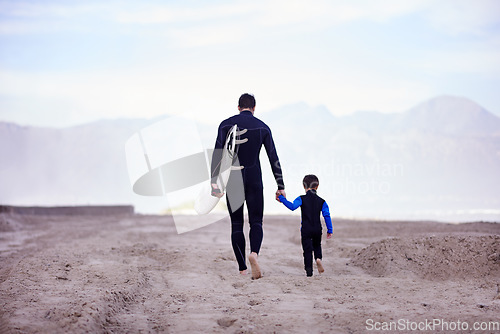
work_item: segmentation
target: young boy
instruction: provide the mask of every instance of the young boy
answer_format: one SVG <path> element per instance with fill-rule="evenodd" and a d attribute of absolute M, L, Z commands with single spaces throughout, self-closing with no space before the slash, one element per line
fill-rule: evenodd
<path fill-rule="evenodd" d="M 279 196 L 279 201 L 283 203 L 286 207 L 293 211 L 301 206 L 301 241 L 303 250 L 304 262 L 304 267 L 306 271 L 306 275 L 309 277 L 313 275 L 313 263 L 312 258 L 314 252 L 314 257 L 316 261 L 319 273 L 325 272 L 321 262 L 322 256 L 321 241 L 322 233 L 322 228 L 320 218 L 320 212 L 323 216 L 327 227 L 327 239 L 331 239 L 333 232 L 333 228 L 330 216 L 329 208 L 326 202 L 320 197 L 316 193 L 319 183 L 318 178 L 314 175 L 306 175 L 303 180 L 303 184 L 306 194 L 298 197 L 291 203 L 282 195 Z"/>

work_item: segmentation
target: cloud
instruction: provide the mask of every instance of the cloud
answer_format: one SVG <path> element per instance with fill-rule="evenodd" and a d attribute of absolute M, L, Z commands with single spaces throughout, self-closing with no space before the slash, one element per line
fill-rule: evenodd
<path fill-rule="evenodd" d="M 500 2 L 496 0 L 479 0 L 475 1 L 463 0 L 443 0 L 431 3 L 426 9 L 426 17 L 435 28 L 447 33 L 454 35 L 463 34 L 468 34 L 483 35 L 491 28 L 500 24 Z"/>
<path fill-rule="evenodd" d="M 128 24 L 151 24 L 172 23 L 183 22 L 212 21 L 218 21 L 225 18 L 232 18 L 236 16 L 251 14 L 255 10 L 255 6 L 250 2 L 231 3 L 211 5 L 182 7 L 183 6 L 161 5 L 142 5 L 138 8 L 131 7 L 127 9 L 120 9 L 115 13 L 114 18 L 117 22 Z"/>
<path fill-rule="evenodd" d="M 317 24 L 319 19 L 323 24 L 334 25 L 360 20 L 368 20 L 381 22 L 396 17 L 407 14 L 421 8 L 426 1 L 418 0 L 399 1 L 395 0 L 386 0 L 382 2 L 376 2 L 367 0 L 347 1 L 329 1 L 325 0 L 303 1 L 299 1 L 271 0 L 261 4 L 261 18 L 259 22 L 269 25 L 290 24 L 305 22 L 313 24 Z"/>
<path fill-rule="evenodd" d="M 71 17 L 82 12 L 93 8 L 95 6 L 70 5 L 72 6 L 64 5 L 60 5 L 48 2 L 46 3 L 37 3 L 22 1 L 3 1 L 0 7 L 0 15 L 9 17 L 26 18 L 37 18 L 41 17 L 45 18 L 64 17 Z"/>
<path fill-rule="evenodd" d="M 191 22 L 210 21 L 215 22 L 221 19 L 239 17 L 251 24 L 268 26 L 287 25 L 305 22 L 312 23 L 319 19 L 323 20 L 326 24 L 337 24 L 362 19 L 381 21 L 409 13 L 423 7 L 427 0 L 409 0 L 405 1 L 385 0 L 381 7 L 381 3 L 367 0 L 350 1 L 340 0 L 335 1 L 319 0 L 304 1 L 300 0 L 261 0 L 249 2 L 242 1 L 195 7 L 191 3 L 189 7 L 166 5 L 143 5 L 139 8 L 131 7 L 119 10 L 114 17 L 118 22 L 130 24 L 153 24 L 179 22 Z"/>
<path fill-rule="evenodd" d="M 251 36 L 262 37 L 272 33 L 281 36 L 292 36 L 296 33 L 312 32 L 329 26 L 342 24 L 358 20 L 369 20 L 381 22 L 420 9 L 425 1 L 408 0 L 403 2 L 394 0 L 386 0 L 383 6 L 368 0 L 359 1 L 337 1 L 315 0 L 309 1 L 287 0 L 260 0 L 262 1 L 221 3 L 196 7 L 191 6 L 187 7 L 168 5 L 142 5 L 138 8 L 131 6 L 119 10 L 113 17 L 118 23 L 127 25 L 154 26 L 155 31 L 161 31 L 174 42 L 174 45 L 182 47 L 195 47 L 228 44 L 244 40 Z"/>
<path fill-rule="evenodd" d="M 108 11 L 108 7 L 98 4 L 73 4 L 71 5 L 46 2 L 42 3 L 36 3 L 21 1 L 7 1 L 0 4 L 0 35 L 21 35 L 55 33 L 77 30 L 82 30 L 83 26 L 86 30 L 90 30 L 92 26 L 91 22 L 103 16 Z"/>
<path fill-rule="evenodd" d="M 434 28 L 449 34 L 471 33 L 480 34 L 500 22 L 500 2 L 493 0 L 443 0 L 438 2 L 429 0 L 408 0 L 404 1 L 392 0 L 377 1 L 363 0 L 352 1 L 342 0 L 333 1 L 321 0 L 302 1 L 298 0 L 260 0 L 251 2 L 245 1 L 208 3 L 204 2 L 195 3 L 162 4 L 147 2 L 124 2 L 119 5 L 115 3 L 87 2 L 82 3 L 48 2 L 41 3 L 21 1 L 8 1 L 0 3 L 0 34 L 33 34 L 61 32 L 73 29 L 82 29 L 82 22 L 88 22 L 87 30 L 91 30 L 94 23 L 98 26 L 105 25 L 119 30 L 119 25 L 154 25 L 156 29 L 163 30 L 173 35 L 195 40 L 195 35 L 211 28 L 217 33 L 225 29 L 230 30 L 242 24 L 251 25 L 253 31 L 260 30 L 262 34 L 271 27 L 288 27 L 293 34 L 296 25 L 301 25 L 300 29 L 315 30 L 330 26 L 365 20 L 377 22 L 386 22 L 394 18 L 412 14 L 423 15 Z M 233 38 L 211 38 L 213 44 L 219 44 L 224 41 L 231 43 Z M 186 45 L 206 45 L 211 43 L 201 43 L 191 42 Z"/>
<path fill-rule="evenodd" d="M 249 32 L 247 27 L 239 25 L 235 25 L 229 28 L 227 25 L 220 25 L 216 26 L 206 26 L 183 28 L 173 28 L 168 30 L 165 34 L 173 43 L 174 45 L 184 47 L 198 47 L 231 43 L 241 41 L 242 38 L 248 36 Z"/>
<path fill-rule="evenodd" d="M 167 35 L 173 38 L 178 46 L 206 46 L 234 42 L 238 40 L 236 32 L 238 32 L 241 40 L 252 34 L 263 36 L 278 28 L 281 35 L 292 35 L 297 32 L 310 32 L 333 26 L 355 22 L 368 21 L 384 23 L 396 18 L 411 15 L 418 15 L 423 17 L 436 29 L 447 34 L 458 34 L 467 33 L 482 34 L 493 25 L 500 23 L 500 2 L 493 0 L 468 1 L 464 0 L 444 0 L 439 2 L 428 0 L 409 0 L 405 1 L 393 0 L 378 1 L 362 0 L 353 1 L 341 0 L 334 1 L 320 0 L 303 1 L 299 0 L 260 0 L 262 1 L 221 3 L 199 6 L 145 5 L 139 9 L 132 7 L 119 11 L 114 17 L 117 22 L 125 24 L 155 25 L 159 30 L 164 29 Z M 186 40 L 182 44 L 179 40 Z"/>

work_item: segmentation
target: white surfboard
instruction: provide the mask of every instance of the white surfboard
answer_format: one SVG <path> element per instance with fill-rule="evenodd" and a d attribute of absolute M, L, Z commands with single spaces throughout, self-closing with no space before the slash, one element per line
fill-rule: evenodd
<path fill-rule="evenodd" d="M 226 188 L 232 169 L 239 169 L 244 168 L 241 166 L 233 166 L 234 159 L 237 153 L 237 145 L 244 143 L 249 139 L 238 140 L 237 137 L 242 134 L 246 133 L 246 129 L 239 131 L 236 123 L 228 132 L 225 144 L 223 148 L 222 156 L 220 164 L 220 175 L 217 180 L 218 187 L 223 192 L 225 192 Z M 211 187 L 211 179 L 209 178 L 202 186 L 194 204 L 195 211 L 200 215 L 207 214 L 212 211 L 219 201 L 220 198 L 211 195 L 212 188 Z M 208 164 L 209 159 L 207 159 L 207 165 L 210 170 L 210 164 Z"/>

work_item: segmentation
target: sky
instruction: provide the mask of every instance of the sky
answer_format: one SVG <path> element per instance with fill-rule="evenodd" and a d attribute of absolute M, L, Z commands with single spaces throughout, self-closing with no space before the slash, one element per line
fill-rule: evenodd
<path fill-rule="evenodd" d="M 325 105 L 334 115 L 343 115 L 358 111 L 402 112 L 436 95 L 466 96 L 500 117 L 500 0 L 458 0 L 304 1 L 282 0 L 232 1 L 43 1 L 0 1 L 0 120 L 34 126 L 65 127 L 102 119 L 129 118 L 151 118 L 166 114 L 182 115 L 214 125 L 235 113 L 238 97 L 245 92 L 255 94 L 258 114 L 301 101 L 314 106 Z"/>

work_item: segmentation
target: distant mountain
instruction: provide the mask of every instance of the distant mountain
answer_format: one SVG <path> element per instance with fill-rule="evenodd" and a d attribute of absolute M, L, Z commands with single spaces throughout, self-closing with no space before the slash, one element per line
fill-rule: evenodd
<path fill-rule="evenodd" d="M 462 136 L 481 136 L 500 135 L 500 118 L 489 112 L 471 100 L 462 97 L 444 96 L 431 99 L 420 104 L 405 113 L 398 122 L 398 126 L 402 129 L 417 129 L 424 132 L 439 133 Z"/>
<path fill-rule="evenodd" d="M 0 203 L 23 205 L 54 205 L 131 203 L 126 166 L 124 164 L 124 142 L 136 131 L 151 122 L 146 120 L 123 120 L 105 120 L 63 129 L 26 127 L 4 122 L 0 123 L 0 154 L 3 158 L 0 163 Z"/>
<path fill-rule="evenodd" d="M 334 215 L 383 218 L 454 219 L 500 219 L 500 119 L 472 101 L 461 97 L 441 96 L 426 101 L 407 111 L 400 113 L 358 112 L 342 117 L 334 116 L 325 106 L 311 107 L 304 103 L 286 106 L 269 112 L 255 115 L 271 127 L 284 172 L 284 178 L 290 200 L 302 193 L 301 180 L 306 173 L 316 173 L 320 179 L 320 194 L 331 203 Z M 100 121 L 63 129 L 25 127 L 0 121 L 0 203 L 18 205 L 126 204 L 133 203 L 139 212 L 157 212 L 165 209 L 166 203 L 162 199 L 141 197 L 132 193 L 126 163 L 124 145 L 128 138 L 138 130 L 158 120 L 122 119 Z M 263 149 L 261 155 L 265 186 L 266 212 L 287 213 L 273 198 L 275 184 Z M 215 137 L 215 126 L 197 124 L 204 147 L 212 147 Z M 165 149 L 174 144 L 178 148 L 188 144 L 181 142 L 165 143 Z"/>

